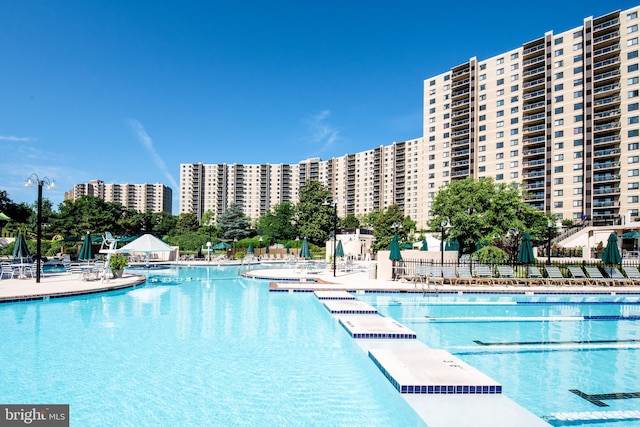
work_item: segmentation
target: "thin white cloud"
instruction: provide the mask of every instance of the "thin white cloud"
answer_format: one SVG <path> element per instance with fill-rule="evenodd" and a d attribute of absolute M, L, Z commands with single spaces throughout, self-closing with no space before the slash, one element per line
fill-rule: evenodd
<path fill-rule="evenodd" d="M 31 142 L 36 140 L 34 138 L 26 137 L 22 137 L 6 135 L 0 135 L 0 140 L 6 141 L 17 142 Z"/>
<path fill-rule="evenodd" d="M 129 122 L 139 140 L 151 156 L 152 159 L 155 164 L 162 172 L 173 188 L 179 188 L 179 186 L 174 178 L 169 171 L 165 163 L 155 149 L 152 140 L 146 132 L 143 125 L 137 119 L 130 119 Z"/>
<path fill-rule="evenodd" d="M 339 129 L 336 128 L 327 123 L 327 120 L 330 115 L 330 110 L 324 110 L 308 118 L 306 122 L 312 132 L 310 139 L 313 143 L 321 146 L 321 150 L 324 151 L 330 149 L 339 138 Z"/>

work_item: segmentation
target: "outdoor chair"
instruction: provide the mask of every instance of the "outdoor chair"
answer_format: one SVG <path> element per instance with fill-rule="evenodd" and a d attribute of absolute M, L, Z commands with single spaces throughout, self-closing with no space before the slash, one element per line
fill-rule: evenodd
<path fill-rule="evenodd" d="M 9 278 L 13 278 L 13 277 L 18 275 L 19 274 L 18 270 L 13 267 L 12 264 L 8 263 L 2 263 L 1 266 L 0 281 L 6 274 Z"/>
<path fill-rule="evenodd" d="M 451 285 L 455 285 L 457 280 L 457 276 L 455 267 L 449 266 L 446 266 L 441 268 L 442 272 L 443 285 L 445 282 Z"/>
<path fill-rule="evenodd" d="M 544 267 L 547 275 L 548 285 L 570 285 L 571 283 L 569 279 L 564 277 L 558 266 L 554 266 L 548 265 Z"/>
<path fill-rule="evenodd" d="M 570 273 L 572 278 L 578 279 L 587 280 L 588 278 L 580 266 L 568 266 L 567 269 L 568 269 Z"/>
<path fill-rule="evenodd" d="M 508 286 L 510 284 L 517 285 L 517 280 L 515 277 L 513 268 L 510 266 L 504 265 L 502 266 L 498 266 L 497 269 L 498 273 L 498 277 L 495 279 L 494 283 L 503 284 Z"/>
<path fill-rule="evenodd" d="M 628 285 L 633 284 L 631 280 L 627 279 L 628 278 L 624 276 L 621 271 L 614 267 L 609 267 L 604 269 L 606 273 L 612 281 L 614 281 L 616 285 Z"/>
<path fill-rule="evenodd" d="M 637 267 L 633 266 L 629 266 L 629 267 L 624 269 L 626 276 L 632 283 L 632 284 L 636 285 L 640 284 L 640 271 Z"/>
<path fill-rule="evenodd" d="M 464 266 L 459 266 L 457 270 L 458 276 L 455 284 L 465 283 L 465 282 L 470 285 L 474 284 L 475 279 L 471 273 L 469 266 L 470 265 L 462 265 Z"/>
<path fill-rule="evenodd" d="M 605 278 L 597 267 L 585 267 L 585 270 L 593 285 L 614 285 L 615 281 L 609 278 Z"/>
<path fill-rule="evenodd" d="M 530 284 L 537 285 L 544 284 L 545 282 L 543 277 L 538 268 L 534 266 L 528 265 L 527 267 L 527 271 L 528 285 L 532 285 Z"/>
<path fill-rule="evenodd" d="M 483 264 L 478 264 L 475 269 L 476 279 L 477 283 L 486 283 L 492 286 L 493 282 L 492 272 L 490 266 Z"/>

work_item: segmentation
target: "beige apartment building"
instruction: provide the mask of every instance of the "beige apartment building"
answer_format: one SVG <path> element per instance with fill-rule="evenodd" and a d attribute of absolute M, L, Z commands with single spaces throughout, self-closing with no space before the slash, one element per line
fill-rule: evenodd
<path fill-rule="evenodd" d="M 593 224 L 623 224 L 638 216 L 640 188 L 639 84 L 638 7 L 595 18 L 585 18 L 582 26 L 556 34 L 550 32 L 515 49 L 482 61 L 474 58 L 424 82 L 424 138 L 426 162 L 422 178 L 427 187 L 426 208 L 427 212 L 437 189 L 455 179 L 467 177 L 494 177 L 497 181 L 524 185 L 528 193 L 527 202 L 545 212 L 555 214 L 558 219 L 591 220 Z"/>
<path fill-rule="evenodd" d="M 419 148 L 422 142 L 422 138 L 413 140 L 395 143 L 370 150 L 324 161 L 318 158 L 307 159 L 295 164 L 180 164 L 180 213 L 192 212 L 200 219 L 204 212 L 211 210 L 217 215 L 224 212 L 231 204 L 242 206 L 244 214 L 256 220 L 279 203 L 286 202 L 298 203 L 300 187 L 306 182 L 315 180 L 324 183 L 332 192 L 338 203 L 338 216 L 343 217 L 349 214 L 360 215 L 396 204 L 413 216 L 419 214 L 418 200 L 419 196 Z"/>
<path fill-rule="evenodd" d="M 128 209 L 132 209 L 142 212 L 163 212 L 172 213 L 172 189 L 166 185 L 158 184 L 106 184 L 102 181 L 98 180 L 93 180 L 88 183 L 77 184 L 69 191 L 65 192 L 64 200 L 74 200 L 86 195 L 98 197 L 107 202 L 116 202 L 121 204 Z"/>
<path fill-rule="evenodd" d="M 529 204 L 560 219 L 589 220 L 593 224 L 625 224 L 637 216 L 640 206 L 640 91 L 638 11 L 638 7 L 595 18 L 585 18 L 581 26 L 556 34 L 551 31 L 514 49 L 485 60 L 472 59 L 424 81 L 424 116 L 423 137 L 328 160 L 310 159 L 292 165 L 182 164 L 180 172 L 180 212 L 193 212 L 198 216 L 210 209 L 219 214 L 232 202 L 241 206 L 249 217 L 258 218 L 278 203 L 298 200 L 298 189 L 307 180 L 320 180 L 330 188 L 338 201 L 338 215 L 363 214 L 396 204 L 423 228 L 430 217 L 431 204 L 439 189 L 454 179 L 492 177 L 498 182 L 524 186 Z"/>

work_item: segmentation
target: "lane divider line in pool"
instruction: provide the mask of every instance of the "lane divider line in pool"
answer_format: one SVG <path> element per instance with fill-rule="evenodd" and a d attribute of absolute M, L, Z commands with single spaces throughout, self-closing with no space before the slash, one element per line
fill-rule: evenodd
<path fill-rule="evenodd" d="M 618 321 L 622 320 L 635 321 L 640 320 L 640 316 L 598 315 L 592 316 L 490 316 L 468 317 L 464 316 L 456 317 L 431 317 L 427 316 L 415 318 L 401 318 L 402 321 L 413 323 L 428 323 L 432 322 L 449 323 L 459 323 L 472 322 L 476 323 L 483 322 L 534 322 L 551 321 L 555 322 L 568 321 Z"/>
<path fill-rule="evenodd" d="M 569 389 L 570 392 L 575 394 L 584 399 L 597 406 L 602 407 L 610 406 L 603 401 L 605 400 L 610 400 L 633 399 L 640 398 L 640 392 L 619 392 L 600 394 L 588 394 L 581 391 L 577 389 Z"/>
<path fill-rule="evenodd" d="M 544 417 L 548 421 L 572 422 L 576 423 L 588 421 L 599 421 L 603 420 L 614 421 L 620 421 L 640 419 L 640 410 L 627 410 L 625 411 L 590 411 L 568 412 L 564 412 L 552 413 L 550 417 Z"/>
<path fill-rule="evenodd" d="M 610 344 L 633 343 L 640 343 L 640 339 L 628 339 L 624 340 L 573 340 L 551 341 L 532 341 L 510 342 L 484 342 L 480 340 L 473 340 L 474 343 L 483 346 L 512 346 L 535 345 L 563 345 L 572 344 L 570 345 L 578 344 L 582 345 L 587 344 Z"/>

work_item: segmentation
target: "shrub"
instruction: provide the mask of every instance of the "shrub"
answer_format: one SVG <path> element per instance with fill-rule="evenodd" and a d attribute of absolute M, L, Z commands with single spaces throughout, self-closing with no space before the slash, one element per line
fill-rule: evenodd
<path fill-rule="evenodd" d="M 122 270 L 128 265 L 128 259 L 126 256 L 119 254 L 113 254 L 110 259 L 109 264 L 109 266 L 113 271 Z"/>

